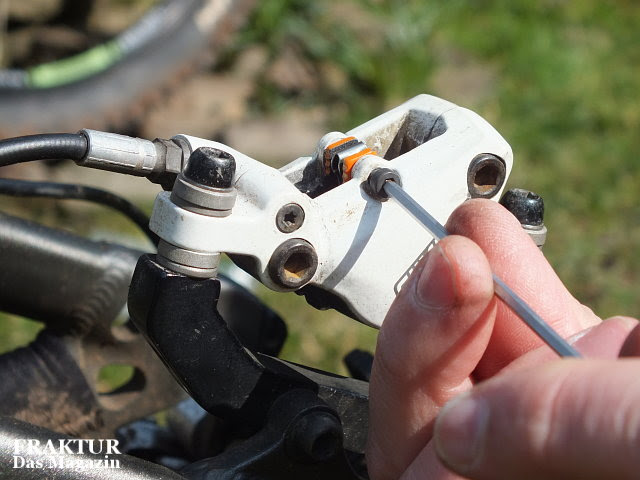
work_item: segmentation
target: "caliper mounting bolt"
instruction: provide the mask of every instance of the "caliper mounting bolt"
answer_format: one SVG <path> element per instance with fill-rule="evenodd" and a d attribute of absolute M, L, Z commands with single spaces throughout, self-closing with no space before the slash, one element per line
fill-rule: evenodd
<path fill-rule="evenodd" d="M 343 429 L 337 417 L 328 411 L 313 411 L 301 416 L 289 428 L 285 437 L 285 447 L 290 456 L 304 463 L 316 463 L 329 461 L 339 453 L 342 447 L 343 435 Z"/>
<path fill-rule="evenodd" d="M 225 217 L 230 215 L 238 194 L 232 184 L 236 166 L 234 157 L 230 153 L 211 147 L 202 147 L 195 150 L 190 156 L 186 168 L 177 176 L 171 195 L 171 201 L 178 206 L 193 213 L 214 217 Z M 186 249 L 161 240 L 158 247 L 157 261 L 163 266 L 171 270 L 193 278 L 216 278 L 220 259 L 220 252 L 203 252 Z"/>
<path fill-rule="evenodd" d="M 200 147 L 191 155 L 184 171 L 184 177 L 194 183 L 207 187 L 224 189 L 231 187 L 236 167 L 234 157 L 227 152 L 211 147 Z"/>
<path fill-rule="evenodd" d="M 539 247 L 543 246 L 546 240 L 547 230 L 544 224 L 544 202 L 541 196 L 533 192 L 522 189 L 511 189 L 504 194 L 499 202 L 516 217 L 523 227 Z"/>
<path fill-rule="evenodd" d="M 201 147 L 194 151 L 190 156 L 186 167 L 176 180 L 170 199 L 177 205 L 187 210 L 207 216 L 223 217 L 229 215 L 236 201 L 237 193 L 233 185 L 233 178 L 235 174 L 236 166 L 235 159 L 230 153 L 211 147 Z"/>

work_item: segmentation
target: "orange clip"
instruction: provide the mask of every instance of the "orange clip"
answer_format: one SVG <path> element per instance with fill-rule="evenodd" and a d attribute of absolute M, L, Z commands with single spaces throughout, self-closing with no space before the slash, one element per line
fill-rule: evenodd
<path fill-rule="evenodd" d="M 375 155 L 375 151 L 369 148 L 366 148 L 363 150 L 355 153 L 345 158 L 343 162 L 342 180 L 345 182 L 351 179 L 351 173 L 353 168 L 360 158 L 366 155 L 373 154 Z"/>
<path fill-rule="evenodd" d="M 352 141 L 356 141 L 357 139 L 351 135 L 350 137 L 346 137 L 335 142 L 329 145 L 324 149 L 324 153 L 323 155 L 325 175 L 331 174 L 331 152 L 338 147 Z"/>

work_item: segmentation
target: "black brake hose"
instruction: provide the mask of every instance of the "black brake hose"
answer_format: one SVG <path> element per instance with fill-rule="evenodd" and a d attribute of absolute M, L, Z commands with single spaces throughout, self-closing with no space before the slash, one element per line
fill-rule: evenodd
<path fill-rule="evenodd" d="M 122 213 L 133 221 L 143 231 L 153 244 L 157 246 L 159 240 L 156 234 L 149 229 L 149 218 L 137 207 L 125 199 L 114 194 L 97 188 L 74 184 L 68 184 L 49 182 L 38 182 L 0 178 L 0 194 L 21 197 L 38 197 L 58 199 L 75 199 L 88 201 L 110 207 Z M 0 167 L 26 162 L 40 160 L 61 160 L 68 159 L 76 161 L 82 160 L 86 155 L 89 147 L 87 138 L 82 134 L 58 133 L 60 134 L 42 134 L 18 137 L 0 140 Z"/>
<path fill-rule="evenodd" d="M 38 160 L 46 160 L 69 159 L 76 161 L 82 160 L 88 152 L 88 142 L 86 137 L 81 134 L 73 134 L 61 133 L 59 134 L 42 134 L 18 137 L 0 140 L 0 167 L 26 162 Z"/>
<path fill-rule="evenodd" d="M 149 217 L 132 203 L 119 196 L 107 191 L 92 187 L 74 184 L 67 184 L 51 182 L 40 182 L 0 178 L 0 194 L 19 197 L 37 197 L 57 199 L 72 199 L 83 200 L 107 206 L 120 212 L 133 221 L 145 234 L 154 245 L 158 245 L 159 239 L 157 235 L 149 229 Z"/>

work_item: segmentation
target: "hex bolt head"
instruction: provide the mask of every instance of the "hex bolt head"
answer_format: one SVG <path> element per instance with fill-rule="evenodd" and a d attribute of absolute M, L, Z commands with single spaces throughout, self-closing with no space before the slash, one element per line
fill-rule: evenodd
<path fill-rule="evenodd" d="M 318 267 L 318 259 L 317 254 L 313 246 L 308 242 L 302 239 L 289 239 L 276 248 L 270 259 L 268 266 L 268 271 L 271 278 L 277 285 L 289 289 L 297 289 L 302 287 L 312 279 Z"/>
<path fill-rule="evenodd" d="M 279 230 L 284 233 L 291 233 L 299 229 L 303 225 L 305 217 L 305 213 L 303 209 L 300 205 L 293 203 L 289 203 L 280 208 L 276 216 L 276 225 Z"/>
<path fill-rule="evenodd" d="M 339 453 L 342 448 L 343 434 L 342 426 L 336 416 L 326 411 L 312 411 L 295 420 L 286 433 L 286 451 L 292 457 L 303 463 L 317 463 L 329 461 Z"/>
<path fill-rule="evenodd" d="M 544 202 L 542 197 L 533 192 L 522 189 L 512 189 L 505 193 L 500 201 L 501 204 L 514 215 L 523 226 L 538 227 L 543 225 L 544 211 Z"/>
<path fill-rule="evenodd" d="M 506 179 L 506 164 L 502 159 L 492 154 L 481 154 L 474 157 L 469 166 L 467 176 L 467 184 L 469 193 L 472 198 L 491 198 L 495 196 L 502 187 Z"/>
<path fill-rule="evenodd" d="M 193 152 L 189 158 L 186 168 L 183 172 L 183 176 L 188 180 L 196 184 L 214 188 L 230 188 L 235 174 L 236 166 L 235 159 L 230 153 L 211 147 L 200 147 Z"/>

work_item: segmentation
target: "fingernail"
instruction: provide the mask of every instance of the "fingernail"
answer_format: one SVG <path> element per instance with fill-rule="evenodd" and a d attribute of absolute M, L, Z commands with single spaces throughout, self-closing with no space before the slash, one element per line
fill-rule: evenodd
<path fill-rule="evenodd" d="M 465 394 L 447 403 L 441 411 L 436 421 L 434 435 L 436 451 L 444 463 L 461 471 L 469 470 L 481 455 L 489 418 L 489 407 L 484 400 L 476 398 L 470 394 Z"/>
<path fill-rule="evenodd" d="M 454 277 L 453 270 L 448 258 L 440 246 L 436 245 L 428 254 L 427 260 L 418 280 L 416 288 L 416 294 L 419 302 L 427 306 L 437 308 L 449 307 L 454 304 L 456 296 Z"/>
<path fill-rule="evenodd" d="M 624 316 L 616 316 L 615 319 L 622 324 L 622 326 L 627 328 L 630 329 L 636 328 L 640 323 L 639 323 L 638 319 L 630 317 Z"/>

